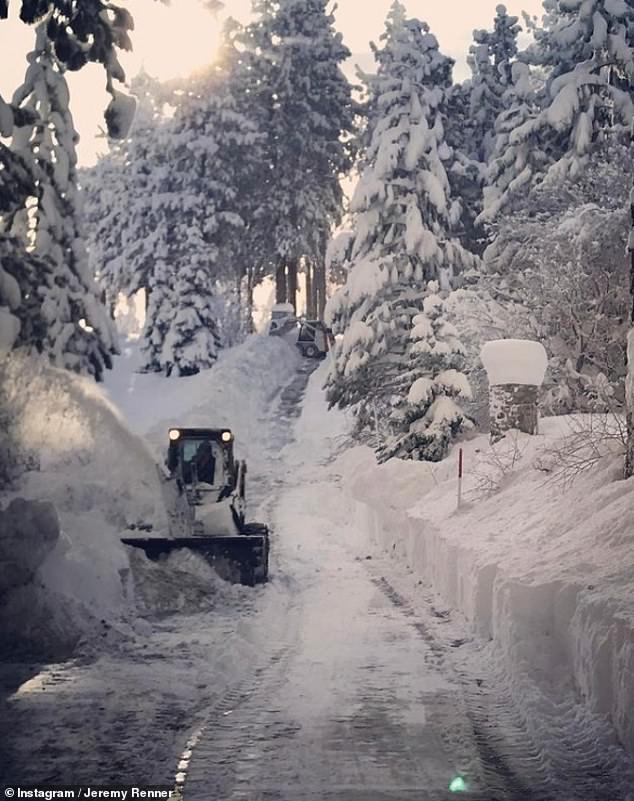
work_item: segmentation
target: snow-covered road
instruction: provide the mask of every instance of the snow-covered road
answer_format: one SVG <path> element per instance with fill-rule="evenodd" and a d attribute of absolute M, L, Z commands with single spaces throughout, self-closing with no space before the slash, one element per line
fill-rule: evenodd
<path fill-rule="evenodd" d="M 450 787 L 480 801 L 618 800 L 627 798 L 606 774 L 554 785 L 542 750 L 529 744 L 504 693 L 478 658 L 477 645 L 449 610 L 436 608 L 428 590 L 386 556 L 370 549 L 364 532 L 354 530 L 333 461 L 346 440 L 346 421 L 339 413 L 327 414 L 320 387 L 322 377 L 303 366 L 280 395 L 278 404 L 262 424 L 266 470 L 249 480 L 260 509 L 256 516 L 274 527 L 272 577 L 269 585 L 253 590 L 218 583 L 210 611 L 156 618 L 136 639 L 104 629 L 109 648 L 69 664 L 5 666 L 0 724 L 4 760 L 0 766 L 1 782 L 158 783 L 178 786 L 185 801 L 264 801 L 420 801 L 453 797 Z"/>
<path fill-rule="evenodd" d="M 277 453 L 284 480 L 273 508 L 275 567 L 272 587 L 285 587 L 284 625 L 276 636 L 267 638 L 268 661 L 231 701 L 209 720 L 183 765 L 184 799 L 191 799 L 350 799 L 407 799 L 445 795 L 453 779 L 470 774 L 467 722 L 455 687 L 445 679 L 435 652 L 386 593 L 384 583 L 368 570 L 369 561 L 356 555 L 345 545 L 345 508 L 330 465 L 342 433 L 339 419 L 325 424 L 319 409 L 318 381 L 313 381 L 296 441 L 291 444 L 286 421 L 292 416 L 293 392 L 287 393 L 288 409 L 272 432 L 272 452 Z"/>

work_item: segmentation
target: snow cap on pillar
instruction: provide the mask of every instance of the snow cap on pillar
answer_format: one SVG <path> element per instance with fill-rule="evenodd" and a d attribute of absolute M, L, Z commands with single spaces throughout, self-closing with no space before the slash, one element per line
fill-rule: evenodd
<path fill-rule="evenodd" d="M 509 384 L 541 387 L 543 383 L 548 365 L 548 358 L 545 348 L 541 343 L 529 340 L 504 339 L 489 342 L 484 345 L 481 352 L 481 359 L 488 375 L 490 386 Z"/>

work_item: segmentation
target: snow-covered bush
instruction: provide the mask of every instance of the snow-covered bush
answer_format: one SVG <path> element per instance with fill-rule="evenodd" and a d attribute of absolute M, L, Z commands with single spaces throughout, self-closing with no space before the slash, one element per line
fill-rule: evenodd
<path fill-rule="evenodd" d="M 474 458 L 469 467 L 471 486 L 465 495 L 465 499 L 469 502 L 476 502 L 497 493 L 511 481 L 516 469 L 519 465 L 527 448 L 526 438 L 517 431 L 510 431 L 502 440 L 487 443 L 486 447 L 480 449 L 474 454 Z"/>
<path fill-rule="evenodd" d="M 581 475 L 596 468 L 606 457 L 623 456 L 626 450 L 627 436 L 627 428 L 623 414 L 603 412 L 565 417 L 567 430 L 560 439 L 543 450 L 539 455 L 535 463 L 536 468 L 567 487 L 579 479 Z"/>

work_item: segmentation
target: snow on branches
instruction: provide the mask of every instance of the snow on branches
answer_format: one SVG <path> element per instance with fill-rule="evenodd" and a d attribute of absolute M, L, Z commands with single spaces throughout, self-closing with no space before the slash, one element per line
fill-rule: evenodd
<path fill-rule="evenodd" d="M 634 57 L 632 47 L 632 33 L 634 29 L 634 9 L 622 0 L 545 0 L 543 26 L 534 28 L 534 42 L 513 66 L 513 86 L 507 93 L 505 101 L 507 108 L 498 118 L 496 125 L 497 136 L 488 181 L 483 219 L 491 220 L 521 192 L 529 188 L 546 175 L 559 180 L 579 176 L 595 146 L 610 134 L 627 135 L 634 115 L 632 88 L 634 84 Z"/>
<path fill-rule="evenodd" d="M 14 125 L 12 151 L 20 157 L 31 175 L 34 194 L 10 219 L 7 242 L 17 242 L 25 255 L 22 269 L 17 268 L 14 278 L 20 289 L 21 301 L 16 307 L 16 314 L 21 323 L 17 343 L 46 354 L 54 364 L 101 378 L 104 368 L 110 367 L 112 354 L 116 352 L 114 333 L 90 271 L 81 228 L 77 182 L 75 145 L 77 138 L 68 106 L 68 90 L 62 66 L 54 54 L 44 24 L 37 28 L 36 47 L 29 57 L 25 82 L 15 93 L 11 105 L 21 113 Z M 14 253 L 13 264 L 20 261 Z"/>
<path fill-rule="evenodd" d="M 363 421 L 369 405 L 378 405 L 382 412 L 410 392 L 401 379 L 407 369 L 412 321 L 421 311 L 426 283 L 436 280 L 445 292 L 450 290 L 458 275 L 477 264 L 476 258 L 462 247 L 454 232 L 461 218 L 461 205 L 452 194 L 447 172 L 455 156 L 445 140 L 446 114 L 453 62 L 439 51 L 438 42 L 424 22 L 406 17 L 404 6 L 395 2 L 387 20 L 381 48 L 373 47 L 378 67 L 377 76 L 365 76 L 369 97 L 366 108 L 367 124 L 363 133 L 362 173 L 352 201 L 354 239 L 350 258 L 351 268 L 345 285 L 333 298 L 326 313 L 335 331 L 344 335 L 336 349 L 327 387 L 330 405 L 355 406 L 359 421 Z"/>
<path fill-rule="evenodd" d="M 460 405 L 460 400 L 471 400 L 471 390 L 464 372 L 464 350 L 454 326 L 448 321 L 444 301 L 438 293 L 439 289 L 437 282 L 430 282 L 426 291 L 422 311 L 413 318 L 404 367 L 398 378 L 394 404 L 389 420 L 392 433 L 379 451 L 380 461 L 396 457 L 436 462 L 444 458 L 453 439 L 473 426 Z"/>

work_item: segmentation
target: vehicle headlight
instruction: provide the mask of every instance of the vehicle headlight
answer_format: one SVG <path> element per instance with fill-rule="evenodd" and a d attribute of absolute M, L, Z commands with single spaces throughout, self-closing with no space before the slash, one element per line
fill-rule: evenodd
<path fill-rule="evenodd" d="M 170 441 L 174 442 L 181 438 L 181 434 L 180 430 L 176 429 L 171 429 L 169 432 L 169 437 Z"/>
<path fill-rule="evenodd" d="M 223 431 L 221 437 L 222 441 L 226 443 L 231 442 L 233 438 L 232 432 L 228 431 Z"/>

